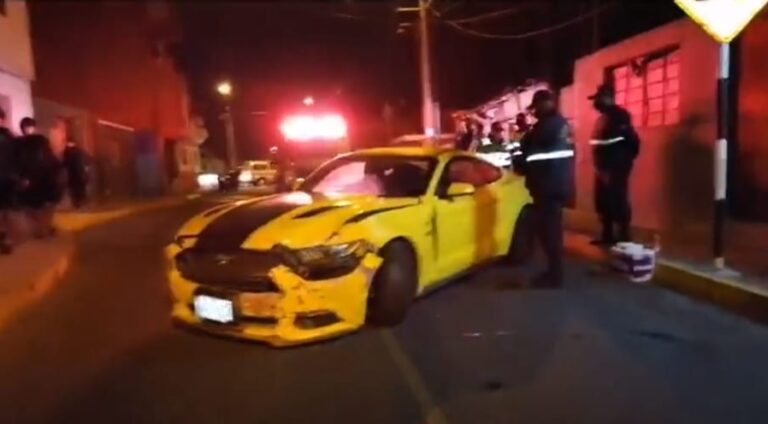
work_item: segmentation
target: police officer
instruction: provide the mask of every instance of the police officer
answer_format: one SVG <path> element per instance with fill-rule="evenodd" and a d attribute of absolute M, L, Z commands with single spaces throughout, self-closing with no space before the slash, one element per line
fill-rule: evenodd
<path fill-rule="evenodd" d="M 554 94 L 547 90 L 539 90 L 534 94 L 531 106 L 537 121 L 522 140 L 522 154 L 515 159 L 522 165 L 517 168 L 526 176 L 526 185 L 533 199 L 533 208 L 535 215 L 535 233 L 542 246 L 547 258 L 548 266 L 546 272 L 538 276 L 534 282 L 539 286 L 559 287 L 563 282 L 563 222 L 562 208 L 569 202 L 573 195 L 573 170 L 574 148 L 568 121 L 557 111 Z"/>
<path fill-rule="evenodd" d="M 594 107 L 600 114 L 595 126 L 593 137 L 590 143 L 593 147 L 593 154 L 596 171 L 595 186 L 595 207 L 602 223 L 602 232 L 600 237 L 591 243 L 598 245 L 611 245 L 618 241 L 630 241 L 631 209 L 629 198 L 629 181 L 634 161 L 639 152 L 639 138 L 632 124 L 630 114 L 623 108 L 615 104 L 615 91 L 610 85 L 603 84 L 599 86 L 596 93 L 589 97 Z"/>

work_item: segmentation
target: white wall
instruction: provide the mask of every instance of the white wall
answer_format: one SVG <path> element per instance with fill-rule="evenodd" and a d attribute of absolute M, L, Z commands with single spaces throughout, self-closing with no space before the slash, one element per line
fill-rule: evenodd
<path fill-rule="evenodd" d="M 7 126 L 14 132 L 19 132 L 19 123 L 22 118 L 28 116 L 34 116 L 32 101 L 30 82 L 16 76 L 0 71 L 0 106 L 6 111 L 7 117 Z"/>
<path fill-rule="evenodd" d="M 33 116 L 33 111 L 30 82 L 34 79 L 34 72 L 27 6 L 23 0 L 6 0 L 6 15 L 0 15 L 0 105 L 8 115 L 8 125 L 13 131 L 17 131 L 19 121 L 26 116 Z"/>
<path fill-rule="evenodd" d="M 33 59 L 28 12 L 26 2 L 22 0 L 6 0 L 6 15 L 0 15 L 0 70 L 13 74 L 27 80 L 34 80 L 34 73 Z"/>

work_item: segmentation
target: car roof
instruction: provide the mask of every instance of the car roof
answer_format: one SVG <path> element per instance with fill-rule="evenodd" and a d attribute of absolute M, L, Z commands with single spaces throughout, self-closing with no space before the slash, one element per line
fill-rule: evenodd
<path fill-rule="evenodd" d="M 352 152 L 343 156 L 393 156 L 416 157 L 429 157 L 436 158 L 445 154 L 456 154 L 460 155 L 465 153 L 459 150 L 436 147 L 383 147 L 363 149 Z"/>

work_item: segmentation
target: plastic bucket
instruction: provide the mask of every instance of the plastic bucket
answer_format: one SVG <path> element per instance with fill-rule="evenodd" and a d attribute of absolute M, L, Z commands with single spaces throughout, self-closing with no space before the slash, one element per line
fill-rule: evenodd
<path fill-rule="evenodd" d="M 613 267 L 618 271 L 626 275 L 632 282 L 643 283 L 650 281 L 653 277 L 655 268 L 657 251 L 636 243 L 619 243 L 611 248 L 612 262 Z"/>

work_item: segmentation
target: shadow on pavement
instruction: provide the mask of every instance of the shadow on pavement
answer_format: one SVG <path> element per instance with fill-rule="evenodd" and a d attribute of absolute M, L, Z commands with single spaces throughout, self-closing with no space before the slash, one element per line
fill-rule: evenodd
<path fill-rule="evenodd" d="M 248 422 L 271 423 L 306 422 L 324 423 L 363 422 L 369 423 L 419 422 L 419 409 L 391 361 L 384 352 L 376 331 L 367 330 L 332 342 L 286 350 L 275 349 L 259 344 L 233 342 L 180 331 L 164 332 L 114 360 L 88 386 L 64 400 L 48 421 L 55 422 L 165 423 L 172 422 L 207 423 L 237 423 Z"/>

